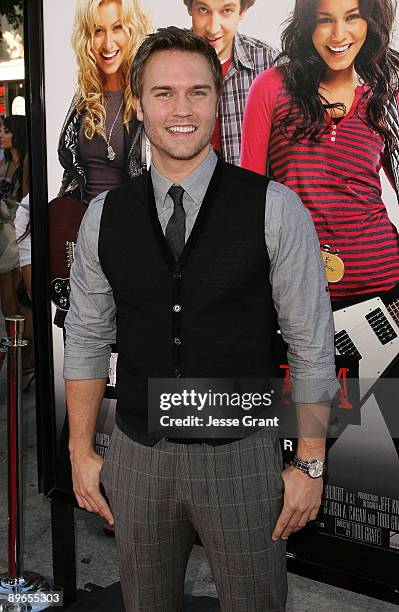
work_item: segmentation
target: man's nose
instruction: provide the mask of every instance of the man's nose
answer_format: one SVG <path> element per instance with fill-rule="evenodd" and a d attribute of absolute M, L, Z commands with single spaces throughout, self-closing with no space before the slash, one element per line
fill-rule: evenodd
<path fill-rule="evenodd" d="M 220 30 L 221 22 L 220 16 L 216 13 L 211 15 L 208 24 L 208 35 L 214 35 L 218 34 Z"/>
<path fill-rule="evenodd" d="M 176 116 L 184 117 L 192 115 L 192 107 L 191 102 L 189 98 L 186 94 L 183 93 L 175 97 L 175 102 L 173 110 L 173 114 Z"/>

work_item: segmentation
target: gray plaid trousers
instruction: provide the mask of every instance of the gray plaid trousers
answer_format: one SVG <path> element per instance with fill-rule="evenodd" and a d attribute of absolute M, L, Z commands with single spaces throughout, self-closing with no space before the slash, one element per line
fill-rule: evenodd
<path fill-rule="evenodd" d="M 115 518 L 115 532 L 119 561 L 121 583 L 126 612 L 179 612 L 182 603 L 186 565 L 197 533 L 201 540 L 212 571 L 223 612 L 254 612 L 281 611 L 285 609 L 287 587 L 286 574 L 285 541 L 272 542 L 271 535 L 283 503 L 282 459 L 278 440 L 259 432 L 243 440 L 220 446 L 181 444 L 162 440 L 152 447 L 142 445 L 132 440 L 115 426 L 110 446 L 100 475 Z"/>

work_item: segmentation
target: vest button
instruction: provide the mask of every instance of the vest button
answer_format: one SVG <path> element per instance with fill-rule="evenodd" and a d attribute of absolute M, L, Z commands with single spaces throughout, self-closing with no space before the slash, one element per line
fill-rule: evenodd
<path fill-rule="evenodd" d="M 177 346 L 180 346 L 182 344 L 182 340 L 181 339 L 176 337 L 176 338 L 173 339 L 173 343 Z"/>
<path fill-rule="evenodd" d="M 176 369 L 174 369 L 172 373 L 173 377 L 178 378 L 182 377 L 181 376 L 181 374 L 180 370 Z"/>
<path fill-rule="evenodd" d="M 182 273 L 178 272 L 179 273 L 175 273 L 174 276 L 174 280 L 181 280 L 182 278 Z"/>
<path fill-rule="evenodd" d="M 173 307 L 173 311 L 176 313 L 179 313 L 180 312 L 182 308 L 181 305 L 177 304 L 176 303 Z"/>

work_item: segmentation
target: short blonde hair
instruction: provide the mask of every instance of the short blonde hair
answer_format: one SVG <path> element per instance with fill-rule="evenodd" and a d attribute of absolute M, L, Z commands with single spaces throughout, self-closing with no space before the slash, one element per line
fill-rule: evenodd
<path fill-rule="evenodd" d="M 101 5 L 117 2 L 122 7 L 121 21 L 124 28 L 129 35 L 129 42 L 125 61 L 121 67 L 121 79 L 125 105 L 123 121 L 126 126 L 136 111 L 130 84 L 130 68 L 137 50 L 145 36 L 151 31 L 151 22 L 149 16 L 145 14 L 140 5 L 140 0 L 78 0 L 75 15 L 72 37 L 72 44 L 75 52 L 78 69 L 77 78 L 78 92 L 82 99 L 77 106 L 77 111 L 85 114 L 85 135 L 90 140 L 97 132 L 105 138 L 105 121 L 106 113 L 104 103 L 103 86 L 93 51 L 93 39 L 96 26 L 98 22 L 98 10 Z"/>

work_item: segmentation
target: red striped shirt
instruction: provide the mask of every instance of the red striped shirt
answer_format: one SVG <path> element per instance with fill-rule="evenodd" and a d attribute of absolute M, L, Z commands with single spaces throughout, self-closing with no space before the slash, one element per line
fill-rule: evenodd
<path fill-rule="evenodd" d="M 280 128 L 282 118 L 286 116 L 290 108 L 290 98 L 278 68 L 272 68 L 259 76 L 254 82 L 249 94 L 244 117 L 241 166 L 265 175 L 268 162 L 274 178 L 297 192 L 312 216 L 321 245 L 328 244 L 337 250 L 345 265 L 345 275 L 338 283 L 330 284 L 331 297 L 335 300 L 365 293 L 390 290 L 399 280 L 399 242 L 397 230 L 389 220 L 386 208 L 382 201 L 379 171 L 384 165 L 385 144 L 382 136 L 374 131 L 368 124 L 366 118 L 367 101 L 370 95 L 370 88 L 366 85 L 357 88 L 353 104 L 347 115 L 336 124 L 327 112 L 325 117 L 328 128 L 318 143 L 305 138 L 299 143 L 282 135 Z M 294 131 L 295 125 L 290 125 L 288 134 Z"/>

